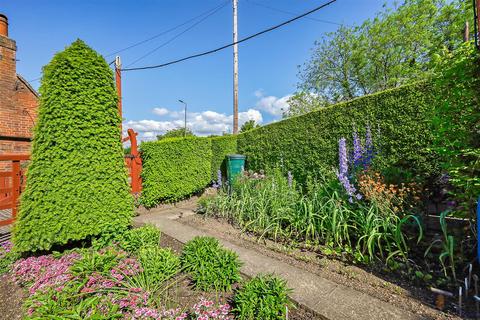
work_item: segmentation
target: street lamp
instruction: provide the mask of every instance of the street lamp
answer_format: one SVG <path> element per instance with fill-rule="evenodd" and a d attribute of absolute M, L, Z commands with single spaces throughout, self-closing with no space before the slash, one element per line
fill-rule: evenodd
<path fill-rule="evenodd" d="M 178 101 L 181 103 L 183 103 L 185 107 L 185 113 L 184 130 L 184 137 L 186 137 L 187 131 L 187 103 L 182 100 L 179 99 Z"/>

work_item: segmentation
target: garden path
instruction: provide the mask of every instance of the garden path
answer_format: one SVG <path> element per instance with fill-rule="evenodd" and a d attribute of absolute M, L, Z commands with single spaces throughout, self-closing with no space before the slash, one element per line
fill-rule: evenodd
<path fill-rule="evenodd" d="M 263 255 L 255 250 L 244 248 L 227 241 L 218 239 L 224 246 L 236 252 L 243 263 L 241 272 L 247 276 L 252 277 L 260 273 L 274 273 L 287 281 L 289 287 L 293 289 L 290 295 L 291 299 L 303 306 L 317 313 L 320 317 L 333 320 L 360 319 L 378 320 L 417 319 L 417 317 L 411 313 L 366 294 L 333 282 L 324 278 L 276 259 Z M 174 220 L 185 216 L 194 214 L 195 203 L 185 203 L 178 206 L 168 206 L 141 212 L 135 219 L 135 225 L 152 224 L 156 226 L 165 234 L 183 243 L 187 242 L 196 236 L 205 236 L 210 234 Z"/>

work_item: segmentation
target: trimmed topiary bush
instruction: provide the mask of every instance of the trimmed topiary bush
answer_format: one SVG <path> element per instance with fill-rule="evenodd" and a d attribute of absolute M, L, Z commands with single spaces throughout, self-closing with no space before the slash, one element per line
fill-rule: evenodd
<path fill-rule="evenodd" d="M 56 55 L 45 68 L 40 89 L 41 96 L 37 123 L 34 132 L 31 161 L 27 174 L 27 186 L 21 198 L 19 215 L 14 230 L 13 239 L 17 250 L 24 251 L 48 250 L 54 246 L 126 228 L 130 223 L 133 212 L 133 200 L 130 194 L 122 148 L 120 126 L 121 120 L 116 106 L 117 99 L 113 81 L 113 74 L 105 60 L 82 41 L 78 40 L 69 47 Z"/>
<path fill-rule="evenodd" d="M 142 204 L 146 207 L 152 207 L 161 202 L 171 202 L 179 200 L 202 190 L 211 182 L 211 161 L 212 155 L 211 144 L 211 140 L 207 138 L 193 137 L 185 138 L 171 138 L 153 142 L 145 142 L 141 144 L 143 167 L 142 171 L 143 187 L 141 198 Z"/>
<path fill-rule="evenodd" d="M 286 307 L 290 307 L 291 303 L 288 298 L 288 294 L 291 290 L 287 288 L 285 281 L 272 275 L 260 275 L 248 281 L 238 290 L 233 299 L 235 308 L 233 310 L 236 315 L 236 319 L 247 320 L 262 319 L 266 320 L 285 319 L 286 315 Z"/>
<path fill-rule="evenodd" d="M 223 248 L 219 243 L 217 239 L 210 237 L 196 237 L 185 244 L 181 258 L 183 269 L 190 274 L 195 285 L 199 289 L 205 291 L 213 290 L 218 291 L 230 290 L 232 285 L 241 280 L 240 273 L 240 268 L 241 264 L 236 253 L 232 251 Z"/>
<path fill-rule="evenodd" d="M 217 174 L 218 170 L 221 170 L 223 176 L 226 177 L 226 156 L 229 154 L 233 154 L 237 153 L 237 137 L 234 135 L 226 135 L 228 136 L 215 137 L 211 138 L 212 148 L 212 159 L 211 163 L 212 171 L 212 179 L 217 181 Z"/>

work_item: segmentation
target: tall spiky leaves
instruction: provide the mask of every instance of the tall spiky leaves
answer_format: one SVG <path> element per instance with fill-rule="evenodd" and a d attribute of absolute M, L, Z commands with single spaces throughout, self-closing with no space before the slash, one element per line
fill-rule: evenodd
<path fill-rule="evenodd" d="M 69 47 L 56 55 L 45 68 L 40 89 L 41 96 L 38 118 L 34 133 L 32 156 L 32 160 L 27 173 L 27 186 L 21 198 L 20 212 L 14 231 L 14 240 L 17 250 L 25 251 L 47 250 L 54 246 L 125 228 L 130 222 L 133 211 L 133 200 L 130 195 L 120 136 L 120 126 L 121 120 L 117 112 L 115 91 L 112 72 L 104 59 L 81 40 L 77 40 Z"/>

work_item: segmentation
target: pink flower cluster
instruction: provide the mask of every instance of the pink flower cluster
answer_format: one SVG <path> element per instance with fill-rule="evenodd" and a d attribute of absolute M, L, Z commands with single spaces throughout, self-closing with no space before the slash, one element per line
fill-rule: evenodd
<path fill-rule="evenodd" d="M 73 279 L 73 277 L 68 271 L 71 265 L 77 260 L 81 258 L 81 255 L 75 252 L 73 252 L 56 259 L 51 255 L 47 255 L 36 257 L 30 257 L 26 259 L 21 259 L 14 264 L 13 269 L 13 274 L 18 284 L 23 285 L 30 285 L 29 293 L 33 295 L 37 291 L 41 289 L 53 288 L 60 291 L 68 281 Z"/>
<path fill-rule="evenodd" d="M 132 258 L 125 258 L 127 259 L 122 259 L 118 265 L 110 271 L 112 277 L 119 281 L 123 280 L 125 277 L 134 276 L 142 272 L 143 271 L 138 261 Z"/>
<path fill-rule="evenodd" d="M 6 240 L 8 241 L 1 242 L 0 245 L 0 259 L 4 258 L 8 252 L 9 253 L 12 249 L 13 245 L 10 241 Z"/>
<path fill-rule="evenodd" d="M 231 319 L 228 315 L 231 309 L 229 304 L 219 305 L 215 305 L 213 301 L 202 298 L 199 303 L 194 305 L 193 310 L 197 320 L 221 319 Z"/>
<path fill-rule="evenodd" d="M 171 309 L 160 312 L 158 310 L 146 307 L 141 307 L 143 308 L 138 308 L 134 310 L 132 314 L 128 319 L 139 320 L 183 320 L 187 319 L 188 315 L 186 312 L 182 312 L 180 308 L 175 309 Z"/>

